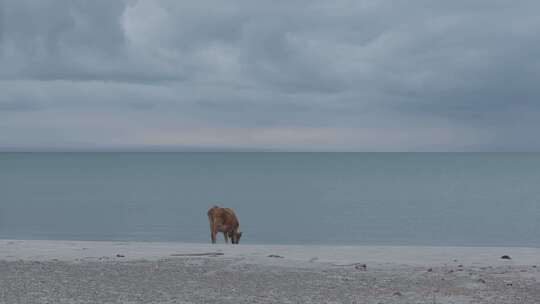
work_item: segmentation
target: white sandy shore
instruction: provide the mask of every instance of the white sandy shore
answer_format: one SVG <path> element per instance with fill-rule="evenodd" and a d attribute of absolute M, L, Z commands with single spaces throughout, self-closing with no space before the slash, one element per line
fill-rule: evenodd
<path fill-rule="evenodd" d="M 540 248 L 458 247 L 354 246 L 247 245 L 123 242 L 0 240 L 0 303 L 260 303 L 413 303 L 538 304 L 540 297 Z M 500 259 L 504 255 L 509 255 L 511 259 Z"/>
<path fill-rule="evenodd" d="M 280 263 L 284 265 L 307 262 L 311 263 L 336 264 L 361 263 L 380 266 L 389 265 L 430 266 L 458 263 L 465 265 L 476 266 L 524 265 L 540 265 L 540 248 L 496 247 L 432 247 L 410 246 L 325 246 L 303 245 L 247 245 L 179 243 L 140 242 L 80 241 L 10 240 L 0 240 L 0 260 L 12 261 L 17 260 L 40 261 L 52 260 L 71 261 L 79 260 L 112 259 L 121 261 L 136 260 L 157 260 L 171 257 L 178 254 L 183 255 L 207 253 L 222 253 L 218 258 L 240 258 L 247 262 L 268 264 L 275 263 L 275 259 L 268 260 L 268 255 L 276 255 L 281 256 Z M 502 255 L 510 255 L 511 260 L 500 259 Z M 124 257 L 117 257 L 118 253 Z"/>

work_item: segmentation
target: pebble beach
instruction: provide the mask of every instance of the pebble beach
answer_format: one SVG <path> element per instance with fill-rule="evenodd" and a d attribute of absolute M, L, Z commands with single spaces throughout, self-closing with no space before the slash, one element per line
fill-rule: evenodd
<path fill-rule="evenodd" d="M 248 245 L 118 242 L 42 241 L 0 240 L 0 303 L 432 303 L 538 303 L 540 296 L 540 249 L 530 248 L 468 247 L 352 246 Z"/>

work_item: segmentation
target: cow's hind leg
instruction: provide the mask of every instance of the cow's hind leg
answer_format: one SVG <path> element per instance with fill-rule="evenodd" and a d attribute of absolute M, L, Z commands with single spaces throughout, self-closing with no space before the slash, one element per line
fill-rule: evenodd
<path fill-rule="evenodd" d="M 217 230 L 214 226 L 211 230 L 211 238 L 212 244 L 215 244 L 216 242 L 217 234 Z"/>
<path fill-rule="evenodd" d="M 217 231 L 217 227 L 214 222 L 212 218 L 209 215 L 210 229 L 210 235 L 212 244 L 215 244 L 216 242 Z"/>

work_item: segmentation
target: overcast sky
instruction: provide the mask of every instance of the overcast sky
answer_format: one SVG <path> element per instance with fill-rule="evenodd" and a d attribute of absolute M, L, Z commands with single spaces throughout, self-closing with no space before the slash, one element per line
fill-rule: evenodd
<path fill-rule="evenodd" d="M 242 1 L 118 0 L 0 0 L 0 149 L 184 149 L 195 148 L 230 149 L 357 151 L 540 151 L 540 0 L 459 0 L 445 1 L 421 0 L 331 0 Z"/>

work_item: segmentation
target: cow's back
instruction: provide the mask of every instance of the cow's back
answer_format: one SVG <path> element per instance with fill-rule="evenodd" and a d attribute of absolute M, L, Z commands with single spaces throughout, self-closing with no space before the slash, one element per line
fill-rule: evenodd
<path fill-rule="evenodd" d="M 219 226 L 225 226 L 229 227 L 233 229 L 237 229 L 239 227 L 239 223 L 235 213 L 232 209 L 228 208 L 222 208 L 215 206 L 208 210 L 207 214 L 210 222 L 215 224 Z"/>

